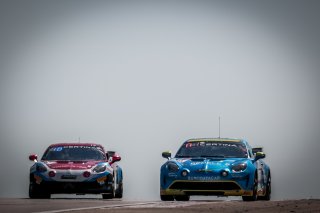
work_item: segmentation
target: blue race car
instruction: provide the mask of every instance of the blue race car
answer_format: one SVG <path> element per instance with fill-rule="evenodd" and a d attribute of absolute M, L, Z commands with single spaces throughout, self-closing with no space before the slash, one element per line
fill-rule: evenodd
<path fill-rule="evenodd" d="M 239 196 L 245 201 L 254 201 L 258 199 L 265 200 L 270 200 L 271 188 L 271 174 L 269 166 L 261 160 L 266 155 L 262 152 L 262 148 L 251 148 L 247 141 L 240 139 L 218 138 L 208 138 L 206 139 L 192 139 L 188 140 L 182 144 L 175 157 L 171 158 L 171 152 L 163 152 L 161 155 L 169 160 L 161 166 L 160 183 L 160 196 L 162 201 L 171 201 L 175 199 L 178 201 L 188 201 L 191 195 Z"/>
<path fill-rule="evenodd" d="M 48 147 L 40 161 L 38 161 L 38 157 L 34 154 L 29 156 L 29 160 L 34 161 L 34 163 L 30 170 L 29 198 L 50 198 L 51 194 L 102 194 L 103 199 L 121 198 L 123 193 L 123 181 L 122 168 L 116 163 L 122 159 L 118 154 L 112 151 L 106 152 L 102 145 L 91 143 L 61 143 L 57 144 L 53 144 Z"/>

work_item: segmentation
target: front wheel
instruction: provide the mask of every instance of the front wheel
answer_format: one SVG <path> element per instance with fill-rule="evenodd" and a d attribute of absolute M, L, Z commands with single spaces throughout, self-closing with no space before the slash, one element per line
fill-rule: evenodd
<path fill-rule="evenodd" d="M 106 194 L 102 194 L 102 198 L 105 199 L 110 199 L 115 198 L 116 194 L 116 182 L 115 178 L 116 178 L 113 174 L 113 176 L 109 174 L 108 179 L 108 180 L 112 179 L 112 182 L 111 189 L 110 193 Z"/>
<path fill-rule="evenodd" d="M 259 199 L 264 200 L 265 200 L 269 201 L 271 198 L 271 176 L 269 173 L 268 180 L 266 187 L 266 191 L 264 196 L 259 197 Z"/>
<path fill-rule="evenodd" d="M 160 195 L 161 200 L 164 201 L 174 201 L 174 197 L 169 195 Z"/>
<path fill-rule="evenodd" d="M 255 174 L 254 179 L 253 188 L 253 192 L 252 196 L 242 196 L 243 201 L 256 201 L 257 199 L 257 195 L 258 183 L 258 179 L 257 174 Z"/>
<path fill-rule="evenodd" d="M 50 199 L 51 195 L 50 193 L 45 192 L 42 190 L 41 189 L 36 183 L 32 182 L 30 182 L 29 187 L 29 198 L 34 199 Z"/>
<path fill-rule="evenodd" d="M 120 183 L 119 184 L 116 190 L 115 194 L 115 198 L 122 198 L 123 196 L 123 183 L 122 182 Z"/>
<path fill-rule="evenodd" d="M 110 193 L 106 194 L 102 194 L 102 198 L 105 199 L 110 199 L 115 198 L 116 194 L 115 193 L 116 189 L 115 191 L 115 183 L 112 184 L 112 189 Z"/>
<path fill-rule="evenodd" d="M 113 193 L 109 194 L 102 194 L 102 198 L 105 199 L 110 199 L 114 198 Z"/>
<path fill-rule="evenodd" d="M 179 196 L 175 196 L 176 201 L 189 201 L 190 200 L 190 196 L 188 195 L 181 195 Z"/>

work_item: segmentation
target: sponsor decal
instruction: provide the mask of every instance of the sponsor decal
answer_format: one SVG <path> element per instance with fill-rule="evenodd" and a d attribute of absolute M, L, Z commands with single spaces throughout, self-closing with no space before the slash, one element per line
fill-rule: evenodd
<path fill-rule="evenodd" d="M 37 184 L 40 184 L 42 182 L 42 178 L 39 176 L 38 175 L 34 175 L 34 177 L 36 181 Z"/>
<path fill-rule="evenodd" d="M 196 165 L 201 165 L 206 163 L 203 162 L 192 162 L 189 164 L 193 166 Z"/>
<path fill-rule="evenodd" d="M 49 150 L 52 151 L 59 152 L 63 150 L 63 147 L 54 147 Z"/>
<path fill-rule="evenodd" d="M 230 175 L 234 178 L 244 178 L 246 174 L 238 173 L 233 173 Z"/>
<path fill-rule="evenodd" d="M 177 159 L 176 161 L 180 163 L 183 163 L 189 160 L 190 159 Z"/>
<path fill-rule="evenodd" d="M 201 165 L 205 164 L 212 165 L 222 166 L 223 165 L 222 162 L 210 161 L 199 161 L 201 162 L 194 161 L 196 162 L 191 162 L 190 165 L 192 166 L 197 165 Z M 227 163 L 224 165 L 228 166 L 231 164 Z"/>
<path fill-rule="evenodd" d="M 235 147 L 244 146 L 243 144 L 227 143 L 211 142 L 205 142 L 201 141 L 203 142 L 190 142 L 185 144 L 185 147 L 188 148 L 200 146 L 212 146 L 229 147 Z"/>
<path fill-rule="evenodd" d="M 105 176 L 98 178 L 97 181 L 100 185 L 103 185 L 105 182 L 107 178 L 108 177 Z"/>
<path fill-rule="evenodd" d="M 186 145 L 186 148 L 192 147 L 192 143 L 186 143 L 185 147 Z"/>
<path fill-rule="evenodd" d="M 218 176 L 190 176 L 189 175 L 188 180 L 197 181 L 209 181 L 216 180 L 220 180 L 220 177 Z"/>
<path fill-rule="evenodd" d="M 175 173 L 168 173 L 168 176 L 171 177 L 177 177 L 177 174 Z"/>

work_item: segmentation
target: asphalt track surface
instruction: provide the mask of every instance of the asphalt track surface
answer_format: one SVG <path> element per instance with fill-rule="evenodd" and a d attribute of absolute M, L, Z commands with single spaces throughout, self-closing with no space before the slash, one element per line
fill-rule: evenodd
<path fill-rule="evenodd" d="M 139 201 L 123 201 L 119 199 L 106 200 L 100 199 L 77 199 L 69 198 L 65 199 L 61 198 L 51 199 L 12 199 L 0 199 L 0 212 L 3 213 L 9 212 L 20 213 L 32 212 L 35 213 L 47 213 L 72 212 L 81 212 L 85 211 L 94 212 L 94 210 L 102 209 L 106 210 L 108 209 L 131 208 L 162 208 L 183 206 L 187 206 L 194 205 L 194 202 L 172 202 L 150 201 L 143 202 Z M 198 204 L 200 202 L 195 202 Z"/>
<path fill-rule="evenodd" d="M 212 212 L 320 212 L 320 199 L 287 200 L 279 201 L 266 201 L 244 202 L 237 200 L 232 201 L 228 200 L 196 200 L 185 202 L 179 202 L 175 201 L 171 202 L 151 201 L 123 201 L 119 199 L 108 200 L 98 199 L 76 199 L 72 198 L 36 199 L 26 199 L 2 198 L 0 201 L 0 212 L 3 213 L 27 213 L 31 212 L 42 213 L 57 213 L 61 212 L 84 213 L 102 213 L 104 212 L 125 213 L 151 212 L 156 213 L 171 213 Z"/>

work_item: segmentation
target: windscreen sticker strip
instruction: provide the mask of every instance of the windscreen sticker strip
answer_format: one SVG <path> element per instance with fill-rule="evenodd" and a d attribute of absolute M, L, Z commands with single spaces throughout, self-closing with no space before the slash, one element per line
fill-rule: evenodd
<path fill-rule="evenodd" d="M 190 143 L 186 143 L 185 146 L 187 148 L 189 148 L 201 146 L 215 146 L 232 147 L 240 147 L 244 145 L 240 144 L 230 143 L 226 142 L 228 143 L 224 143 L 208 142 L 188 142 Z"/>

